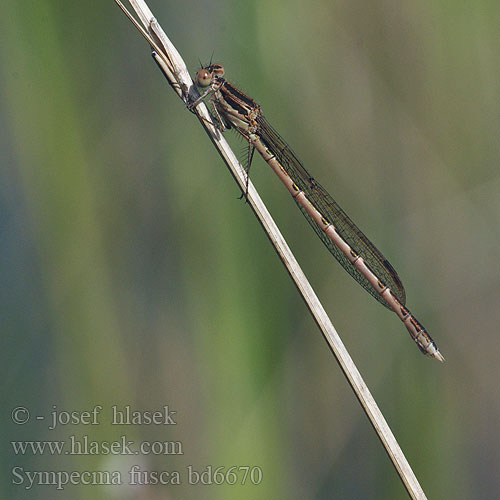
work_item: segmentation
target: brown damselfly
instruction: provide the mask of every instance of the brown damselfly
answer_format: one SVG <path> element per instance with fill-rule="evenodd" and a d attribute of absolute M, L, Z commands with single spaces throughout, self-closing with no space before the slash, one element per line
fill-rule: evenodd
<path fill-rule="evenodd" d="M 351 276 L 384 306 L 394 311 L 403 322 L 414 340 L 422 352 L 439 360 L 445 361 L 435 343 L 425 329 L 416 319 L 405 306 L 406 296 L 403 285 L 397 273 L 390 263 L 356 225 L 326 190 L 311 176 L 293 151 L 264 117 L 260 106 L 252 99 L 225 79 L 223 66 L 219 64 L 211 64 L 197 72 L 195 82 L 201 89 L 207 89 L 191 106 L 195 105 L 201 100 L 209 96 L 220 129 L 233 128 L 247 140 L 250 148 L 249 161 L 253 155 L 253 151 L 257 150 L 286 187 L 296 202 L 303 214 L 330 252 Z"/>

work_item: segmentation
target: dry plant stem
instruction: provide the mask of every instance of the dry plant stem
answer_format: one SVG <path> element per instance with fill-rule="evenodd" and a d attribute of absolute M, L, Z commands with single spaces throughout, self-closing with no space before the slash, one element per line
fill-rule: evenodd
<path fill-rule="evenodd" d="M 252 183 L 248 181 L 248 202 L 265 231 L 296 285 L 347 379 L 379 437 L 411 498 L 417 500 L 424 500 L 426 497 L 389 427 L 320 302 L 254 187 Z M 155 58 L 172 86 L 183 100 L 187 103 L 188 95 L 195 99 L 198 94 L 183 60 L 162 29 L 143 0 L 128 0 L 153 41 L 148 40 L 158 54 Z M 206 105 L 202 101 L 193 109 L 235 179 L 244 193 L 247 186 L 247 181 L 245 172 L 220 131 L 212 125 Z M 114 0 L 120 5 L 120 0 Z"/>

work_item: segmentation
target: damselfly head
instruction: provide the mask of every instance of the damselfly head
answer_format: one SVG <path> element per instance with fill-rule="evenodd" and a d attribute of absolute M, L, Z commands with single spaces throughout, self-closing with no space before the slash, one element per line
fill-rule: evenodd
<path fill-rule="evenodd" d="M 223 77 L 224 73 L 224 67 L 220 64 L 214 63 L 198 71 L 195 77 L 195 81 L 196 85 L 203 88 L 207 87 L 213 83 L 217 78 Z"/>
<path fill-rule="evenodd" d="M 212 74 L 206 69 L 202 69 L 197 72 L 197 73 L 195 77 L 195 84 L 199 87 L 203 87 L 201 88 L 208 87 L 212 82 Z"/>

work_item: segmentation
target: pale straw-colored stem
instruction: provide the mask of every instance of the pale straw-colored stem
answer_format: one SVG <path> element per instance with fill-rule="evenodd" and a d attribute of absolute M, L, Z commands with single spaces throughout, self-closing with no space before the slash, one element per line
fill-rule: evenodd
<path fill-rule="evenodd" d="M 193 110 L 243 192 L 247 189 L 247 198 L 249 204 L 265 231 L 297 287 L 354 392 L 389 456 L 411 499 L 425 500 L 426 496 L 421 487 L 388 425 L 336 331 L 320 302 L 253 185 L 251 181 L 247 182 L 245 171 L 237 159 L 221 132 L 213 125 L 206 105 L 201 101 Z M 189 96 L 194 99 L 198 94 L 184 62 L 179 54 L 164 32 L 143 0 L 128 0 L 151 39 L 149 41 L 156 52 L 160 51 L 156 58 L 173 88 L 186 103 Z M 119 0 L 114 1 L 123 8 Z"/>

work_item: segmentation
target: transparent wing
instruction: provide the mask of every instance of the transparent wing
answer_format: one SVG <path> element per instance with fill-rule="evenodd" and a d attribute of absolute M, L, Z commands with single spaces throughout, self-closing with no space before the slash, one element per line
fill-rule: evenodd
<path fill-rule="evenodd" d="M 401 304 L 406 304 L 406 294 L 402 283 L 396 271 L 388 261 L 367 237 L 362 232 L 342 209 L 329 193 L 312 177 L 298 159 L 294 153 L 261 114 L 257 119 L 261 139 L 297 185 L 305 194 L 309 200 L 322 215 L 326 219 L 333 224 L 339 234 L 357 254 L 361 256 L 379 280 L 389 287 Z M 349 260 L 302 207 L 298 205 L 305 217 L 328 249 L 349 274 L 383 305 L 389 308 L 385 301 L 372 286 L 369 282 L 353 265 Z"/>

